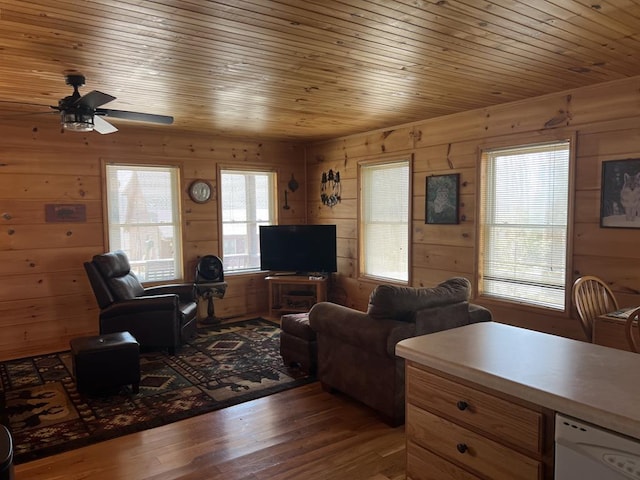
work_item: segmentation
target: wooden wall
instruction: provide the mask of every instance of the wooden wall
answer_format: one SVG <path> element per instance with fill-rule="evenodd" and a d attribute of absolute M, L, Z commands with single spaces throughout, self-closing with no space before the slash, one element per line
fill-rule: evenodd
<path fill-rule="evenodd" d="M 373 283 L 357 276 L 357 165 L 361 160 L 413 157 L 412 285 L 431 286 L 454 275 L 476 277 L 476 203 L 479 151 L 483 148 L 574 136 L 576 150 L 575 187 L 572 229 L 571 280 L 582 274 L 599 275 L 611 285 L 622 306 L 640 304 L 640 252 L 640 230 L 599 228 L 600 176 L 602 161 L 640 157 L 640 77 L 600 85 L 309 145 L 213 137 L 178 132 L 168 127 L 146 128 L 133 123 L 119 123 L 120 131 L 112 135 L 61 133 L 55 116 L 19 117 L 1 120 L 0 160 L 0 290 L 0 360 L 67 349 L 69 338 L 96 333 L 98 310 L 81 263 L 107 249 L 103 228 L 103 164 L 107 161 L 180 165 L 182 169 L 182 214 L 186 279 L 191 280 L 198 256 L 219 252 L 216 200 L 200 206 L 190 201 L 185 190 L 194 178 L 205 178 L 216 184 L 216 166 L 268 165 L 278 169 L 280 223 L 337 223 L 338 231 L 339 270 L 332 283 L 329 299 L 364 310 Z M 457 225 L 424 225 L 425 176 L 445 173 L 461 173 L 461 223 Z M 491 309 L 498 321 L 581 339 L 578 322 L 569 315 L 515 304 L 476 299 Z M 265 313 L 267 298 L 263 275 L 249 275 L 226 275 L 230 285 L 225 299 L 216 303 L 216 314 L 225 317 Z M 81 203 L 86 205 L 87 221 L 80 223 L 46 223 L 43 205 L 52 203 Z M 320 203 L 320 178 L 330 168 L 341 173 L 342 202 L 331 208 Z M 288 195 L 289 210 L 283 209 L 284 191 L 292 173 L 299 181 L 300 189 Z"/>
<path fill-rule="evenodd" d="M 309 223 L 336 223 L 338 227 L 339 272 L 335 276 L 330 296 L 334 300 L 363 310 L 374 284 L 358 277 L 357 236 L 357 167 L 359 161 L 382 158 L 395 159 L 413 156 L 413 208 L 411 276 L 413 286 L 432 286 L 452 276 L 461 275 L 472 280 L 476 278 L 476 210 L 478 166 L 481 148 L 539 142 L 551 139 L 575 138 L 576 165 L 573 174 L 575 189 L 572 228 L 571 281 L 584 273 L 600 276 L 610 284 L 621 305 L 640 305 L 640 230 L 599 228 L 601 164 L 604 160 L 640 158 L 640 77 L 624 80 L 440 118 L 310 145 L 307 154 L 309 188 L 308 215 Z M 477 302 L 490 307 L 497 321 L 575 338 L 584 338 L 573 313 L 558 313 L 551 310 L 477 298 Z M 459 225 L 426 225 L 424 221 L 425 207 L 425 178 L 430 174 L 461 173 L 461 221 Z M 330 209 L 320 203 L 320 175 L 329 169 L 339 170 L 343 182 L 341 203 Z"/>
<path fill-rule="evenodd" d="M 107 250 L 103 218 L 103 166 L 105 162 L 121 162 L 177 165 L 181 166 L 183 249 L 186 281 L 192 281 L 198 256 L 220 253 L 218 234 L 218 207 L 215 199 L 202 205 L 192 202 L 187 195 L 187 187 L 195 178 L 205 178 L 215 186 L 217 165 L 232 166 L 269 166 L 277 169 L 280 208 L 284 204 L 284 191 L 293 173 L 301 187 L 288 195 L 289 210 L 278 208 L 281 223 L 305 223 L 305 179 L 304 147 L 290 143 L 218 138 L 176 132 L 170 127 L 145 128 L 133 123 L 118 122 L 119 132 L 108 135 L 61 132 L 56 116 L 2 117 L 0 145 L 0 340 L 0 360 L 68 349 L 69 339 L 78 336 L 97 333 L 98 308 L 83 268 L 83 262 Z M 228 287 L 226 298 L 216 301 L 216 314 L 224 318 L 264 313 L 268 306 L 264 275 L 226 275 Z M 87 215 L 86 221 L 78 223 L 46 223 L 45 204 L 66 204 L 85 204 Z"/>

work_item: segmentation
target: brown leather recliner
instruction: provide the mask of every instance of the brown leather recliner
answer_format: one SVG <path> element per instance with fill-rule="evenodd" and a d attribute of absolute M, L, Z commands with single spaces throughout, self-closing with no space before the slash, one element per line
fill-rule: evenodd
<path fill-rule="evenodd" d="M 170 355 L 174 353 L 182 344 L 196 335 L 197 319 L 197 304 L 193 284 L 182 284 L 166 285 L 144 288 L 130 268 L 129 260 L 122 250 L 93 256 L 92 261 L 83 263 L 100 308 L 99 323 L 100 334 L 129 331 L 143 347 L 168 348 Z"/>
<path fill-rule="evenodd" d="M 324 390 L 337 390 L 354 398 L 378 411 L 387 423 L 396 427 L 404 422 L 405 406 L 405 380 L 404 359 L 395 356 L 395 346 L 400 340 L 492 319 L 490 311 L 481 306 L 468 303 L 471 284 L 466 278 L 454 277 L 432 288 L 418 288 L 387 285 L 378 285 L 370 295 L 368 311 L 363 312 L 329 302 L 321 302 L 314 305 L 309 312 L 309 324 L 317 334 L 318 350 L 318 376 Z"/>

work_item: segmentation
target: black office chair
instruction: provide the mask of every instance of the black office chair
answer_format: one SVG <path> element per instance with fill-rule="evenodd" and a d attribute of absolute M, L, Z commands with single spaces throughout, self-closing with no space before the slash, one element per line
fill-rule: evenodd
<path fill-rule="evenodd" d="M 212 255 L 205 255 L 199 261 L 196 267 L 194 287 L 197 296 L 207 300 L 207 317 L 201 321 L 201 323 L 208 324 L 220 323 L 220 319 L 215 317 L 214 303 L 213 298 L 223 298 L 226 292 L 227 284 L 224 280 L 223 264 L 219 257 Z"/>

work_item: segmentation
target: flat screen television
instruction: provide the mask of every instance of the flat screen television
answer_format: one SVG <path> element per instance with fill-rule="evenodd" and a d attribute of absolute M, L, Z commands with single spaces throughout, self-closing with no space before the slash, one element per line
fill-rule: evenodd
<path fill-rule="evenodd" d="M 306 274 L 311 273 L 328 273 L 337 271 L 336 238 L 336 225 L 269 225 L 260 227 L 260 269 L 281 272 Z"/>

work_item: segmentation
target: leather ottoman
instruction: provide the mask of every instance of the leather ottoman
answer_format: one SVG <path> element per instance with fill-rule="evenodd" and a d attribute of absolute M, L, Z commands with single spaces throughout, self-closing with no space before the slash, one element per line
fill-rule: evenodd
<path fill-rule="evenodd" d="M 316 334 L 309 324 L 308 313 L 298 313 L 296 314 L 286 314 L 281 316 L 280 353 L 285 364 L 291 366 L 297 365 L 303 371 L 310 374 L 315 374 L 317 367 L 317 345 Z"/>
<path fill-rule="evenodd" d="M 95 336 L 77 338 L 70 340 L 73 370 L 78 390 L 84 392 L 92 392 L 109 390 L 125 385 L 132 385 L 133 393 L 138 393 L 140 380 L 139 344 L 129 332 L 117 332 Z"/>

